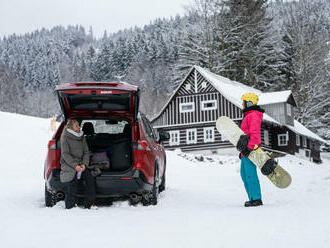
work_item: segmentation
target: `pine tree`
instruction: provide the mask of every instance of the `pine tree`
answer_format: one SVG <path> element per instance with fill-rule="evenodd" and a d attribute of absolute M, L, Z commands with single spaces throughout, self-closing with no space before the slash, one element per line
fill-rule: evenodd
<path fill-rule="evenodd" d="M 224 27 L 223 52 L 223 61 L 224 69 L 222 74 L 229 78 L 254 87 L 265 90 L 275 89 L 274 85 L 285 80 L 280 70 L 283 65 L 284 54 L 277 45 L 281 41 L 279 37 L 274 35 L 274 30 L 271 25 L 272 18 L 267 15 L 267 0 L 226 0 L 225 5 L 229 9 L 222 20 L 228 25 L 221 25 Z"/>
<path fill-rule="evenodd" d="M 89 78 L 93 79 L 97 77 L 96 76 L 97 71 L 95 67 L 96 67 L 96 63 L 95 48 L 94 50 L 93 46 L 89 46 L 89 47 L 86 54 L 86 62 L 88 78 Z"/>
<path fill-rule="evenodd" d="M 114 69 L 112 65 L 112 50 L 113 46 L 112 42 L 108 42 L 105 40 L 103 41 L 106 41 L 102 44 L 100 53 L 96 55 L 95 66 L 95 70 L 93 73 L 93 80 L 100 81 L 112 80 L 114 77 L 113 75 Z"/>

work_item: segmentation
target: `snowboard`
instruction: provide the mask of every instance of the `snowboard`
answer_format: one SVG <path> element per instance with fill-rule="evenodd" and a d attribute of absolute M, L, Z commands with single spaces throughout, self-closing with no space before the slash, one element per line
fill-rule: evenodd
<path fill-rule="evenodd" d="M 230 141 L 235 147 L 241 135 L 246 135 L 233 120 L 226 116 L 222 116 L 216 120 L 216 127 L 220 134 Z M 292 180 L 290 174 L 284 169 L 276 163 L 275 168 L 270 174 L 266 175 L 273 184 L 279 188 L 285 188 L 290 185 Z M 251 161 L 254 164 L 261 170 L 267 161 L 272 161 L 270 156 L 264 151 L 259 147 L 252 151 L 248 157 Z"/>

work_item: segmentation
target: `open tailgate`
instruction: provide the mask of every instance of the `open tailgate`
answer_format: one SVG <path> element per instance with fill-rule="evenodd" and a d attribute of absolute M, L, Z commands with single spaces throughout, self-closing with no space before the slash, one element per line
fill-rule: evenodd
<path fill-rule="evenodd" d="M 64 115 L 65 119 L 80 116 L 88 116 L 107 115 L 132 117 L 136 118 L 138 112 L 139 102 L 139 90 L 137 86 L 125 83 L 76 83 L 72 84 L 68 84 L 58 85 L 55 90 L 56 90 L 61 108 Z"/>

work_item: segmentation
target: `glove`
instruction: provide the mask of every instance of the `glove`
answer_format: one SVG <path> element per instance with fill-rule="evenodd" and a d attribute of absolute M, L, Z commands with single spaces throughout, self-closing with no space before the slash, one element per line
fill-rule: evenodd
<path fill-rule="evenodd" d="M 248 157 L 252 150 L 253 149 L 251 149 L 247 147 L 250 139 L 250 137 L 246 135 L 241 135 L 237 143 L 237 147 L 236 145 L 237 150 L 241 152 L 243 156 Z"/>
<path fill-rule="evenodd" d="M 241 155 L 242 153 L 244 157 L 248 157 L 253 150 L 247 147 L 241 151 Z"/>

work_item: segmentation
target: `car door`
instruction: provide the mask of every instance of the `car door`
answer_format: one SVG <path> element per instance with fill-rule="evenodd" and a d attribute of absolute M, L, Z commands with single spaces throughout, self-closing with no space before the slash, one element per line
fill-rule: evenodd
<path fill-rule="evenodd" d="M 159 136 L 157 132 L 152 127 L 150 122 L 145 115 L 141 115 L 143 123 L 146 133 L 148 145 L 152 151 L 152 153 L 148 153 L 151 155 L 151 159 L 155 161 L 157 161 L 159 168 L 159 175 L 160 177 L 164 174 L 164 169 L 165 151 L 162 145 L 158 142 L 159 138 Z"/>

